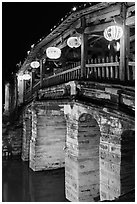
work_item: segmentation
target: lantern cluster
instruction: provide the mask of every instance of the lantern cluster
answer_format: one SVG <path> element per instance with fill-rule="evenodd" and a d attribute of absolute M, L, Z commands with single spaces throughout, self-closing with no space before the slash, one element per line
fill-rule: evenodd
<path fill-rule="evenodd" d="M 121 38 L 123 34 L 123 30 L 122 27 L 115 25 L 114 26 L 110 26 L 105 29 L 104 31 L 104 35 L 105 39 L 107 39 L 109 41 L 117 40 Z"/>

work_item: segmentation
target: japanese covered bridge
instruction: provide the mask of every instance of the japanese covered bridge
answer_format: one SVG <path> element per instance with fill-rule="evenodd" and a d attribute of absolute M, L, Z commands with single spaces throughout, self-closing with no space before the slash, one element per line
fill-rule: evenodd
<path fill-rule="evenodd" d="M 5 114 L 8 114 L 11 119 L 15 118 L 14 124 L 8 133 L 12 141 L 12 155 L 20 154 L 23 161 L 29 161 L 29 167 L 34 171 L 38 171 L 65 167 L 65 186 L 66 198 L 70 201 L 82 202 L 95 201 L 114 200 L 120 196 L 129 192 L 136 187 L 134 183 L 135 179 L 134 175 L 135 165 L 134 157 L 135 145 L 135 119 L 134 115 L 135 109 L 135 2 L 105 2 L 103 3 L 90 4 L 83 9 L 77 10 L 72 13 L 64 19 L 52 30 L 50 34 L 39 41 L 36 45 L 32 45 L 27 57 L 16 75 L 14 87 L 9 84 L 6 85 L 6 89 Z M 3 156 L 7 150 L 3 148 Z M 3 134 L 3 143 L 5 142 Z"/>

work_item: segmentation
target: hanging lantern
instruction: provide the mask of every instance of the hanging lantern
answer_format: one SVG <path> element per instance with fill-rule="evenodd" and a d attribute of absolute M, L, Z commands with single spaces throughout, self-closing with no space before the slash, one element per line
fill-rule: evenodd
<path fill-rule="evenodd" d="M 16 75 L 18 76 L 18 80 L 23 80 L 23 75 L 21 74 Z"/>
<path fill-rule="evenodd" d="M 117 42 L 116 43 L 114 46 L 115 51 L 117 51 L 117 53 L 120 49 L 120 44 L 121 43 Z"/>
<path fill-rule="evenodd" d="M 22 74 L 24 75 L 22 76 L 23 80 L 30 80 L 31 78 L 31 77 L 27 72 L 26 74 Z"/>
<path fill-rule="evenodd" d="M 121 38 L 123 34 L 123 30 L 122 27 L 114 25 L 115 26 L 110 26 L 105 29 L 104 32 L 104 36 L 108 41 L 117 40 Z"/>
<path fill-rule="evenodd" d="M 81 38 L 79 37 L 70 37 L 69 39 L 68 37 L 67 44 L 68 46 L 72 48 L 78 48 L 81 44 Z"/>
<path fill-rule="evenodd" d="M 31 62 L 30 66 L 33 68 L 37 68 L 41 65 L 40 64 L 38 61 L 35 61 Z"/>
<path fill-rule="evenodd" d="M 46 50 L 47 57 L 51 59 L 56 59 L 60 58 L 61 54 L 61 50 L 59 48 L 55 47 L 48 47 Z"/>

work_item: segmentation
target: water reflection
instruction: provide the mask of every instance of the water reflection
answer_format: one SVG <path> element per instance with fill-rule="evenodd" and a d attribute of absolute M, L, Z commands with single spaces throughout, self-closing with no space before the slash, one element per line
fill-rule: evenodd
<path fill-rule="evenodd" d="M 2 201 L 5 202 L 68 202 L 65 198 L 64 192 L 65 187 L 64 180 L 64 169 L 48 171 L 37 172 L 33 172 L 32 170 L 28 168 L 28 163 L 25 162 L 25 163 L 19 160 L 15 161 L 10 160 L 8 161 L 3 161 L 2 174 Z"/>

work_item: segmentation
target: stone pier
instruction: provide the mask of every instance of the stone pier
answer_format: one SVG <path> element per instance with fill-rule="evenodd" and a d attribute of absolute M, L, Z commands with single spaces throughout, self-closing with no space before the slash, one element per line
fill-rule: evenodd
<path fill-rule="evenodd" d="M 60 168 L 65 166 L 65 155 L 64 151 L 65 143 L 66 128 L 66 124 L 64 116 L 64 112 L 61 105 L 59 107 L 59 103 L 54 101 L 55 102 L 37 102 L 33 103 L 32 108 L 32 134 L 30 142 L 30 159 L 29 164 L 31 169 L 35 171 Z"/>
<path fill-rule="evenodd" d="M 69 200 L 75 202 L 93 202 L 99 200 L 99 186 L 100 182 L 99 173 L 99 151 L 100 135 L 100 131 L 99 126 L 95 118 L 89 112 L 87 108 L 87 110 L 75 104 L 71 110 L 71 106 L 67 105 L 64 109 L 66 115 L 67 123 L 67 132 L 66 147 L 65 170 L 66 197 Z"/>

